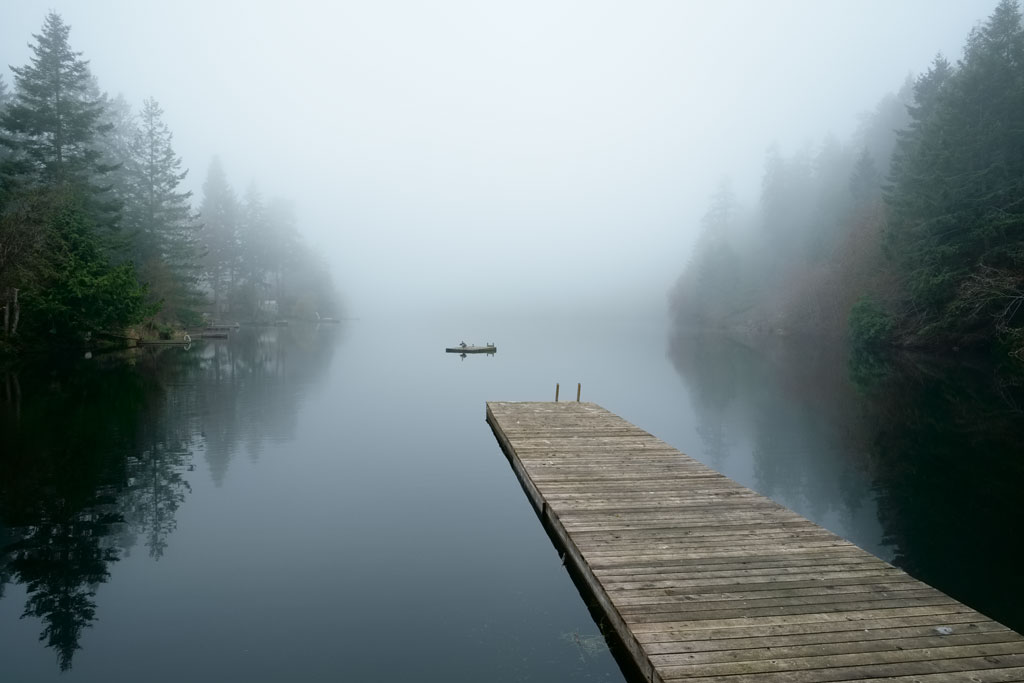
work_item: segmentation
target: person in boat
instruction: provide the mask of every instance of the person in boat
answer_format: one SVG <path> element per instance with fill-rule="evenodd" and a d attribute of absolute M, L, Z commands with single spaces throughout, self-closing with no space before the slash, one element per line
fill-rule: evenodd
<path fill-rule="evenodd" d="M 465 348 L 467 347 L 467 344 L 463 341 L 461 342 L 460 343 L 460 347 Z"/>

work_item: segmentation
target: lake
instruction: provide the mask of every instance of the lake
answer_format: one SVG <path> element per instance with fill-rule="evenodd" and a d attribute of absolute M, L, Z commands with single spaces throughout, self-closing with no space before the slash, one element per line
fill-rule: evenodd
<path fill-rule="evenodd" d="M 828 344 L 765 343 L 756 350 L 729 340 L 675 335 L 658 319 L 470 316 L 397 321 L 362 319 L 336 325 L 241 329 L 229 340 L 92 358 L 60 368 L 0 374 L 0 638 L 4 645 L 4 681 L 120 681 L 247 680 L 623 681 L 617 659 L 534 513 L 484 420 L 486 400 L 551 400 L 559 381 L 563 400 L 582 394 L 740 482 L 780 502 L 1020 631 L 1024 626 L 1021 590 L 1021 388 L 988 368 L 852 360 Z M 498 344 L 497 355 L 460 357 L 443 350 L 461 341 Z"/>

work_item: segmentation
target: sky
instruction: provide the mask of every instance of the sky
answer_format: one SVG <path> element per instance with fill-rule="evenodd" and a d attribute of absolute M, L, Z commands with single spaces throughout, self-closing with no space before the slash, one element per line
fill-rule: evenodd
<path fill-rule="evenodd" d="M 70 44 L 88 59 L 102 89 L 136 105 L 151 95 L 162 104 L 197 197 L 210 160 L 217 154 L 239 193 L 254 181 L 266 195 L 293 200 L 303 232 L 328 262 L 353 317 L 385 311 L 662 311 L 667 291 L 684 266 L 711 193 L 728 176 L 743 201 L 755 202 L 765 148 L 776 142 L 784 152 L 833 134 L 847 140 L 863 114 L 911 74 L 923 71 L 938 52 L 956 60 L 970 29 L 988 16 L 997 0 L 893 0 L 545 1 L 319 2 L 85 0 L 0 0 L 0 72 L 11 82 L 6 66 L 27 63 L 31 38 L 52 8 L 71 26 Z"/>

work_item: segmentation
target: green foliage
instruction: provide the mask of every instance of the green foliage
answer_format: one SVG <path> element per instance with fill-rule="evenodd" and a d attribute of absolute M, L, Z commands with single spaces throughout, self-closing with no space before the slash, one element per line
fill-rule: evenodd
<path fill-rule="evenodd" d="M 137 128 L 131 133 L 123 172 L 125 204 L 123 226 L 133 237 L 132 253 L 141 278 L 150 288 L 151 301 L 161 303 L 163 320 L 182 321 L 205 299 L 199 289 L 199 262 L 202 252 L 200 243 L 198 218 L 190 204 L 191 192 L 178 189 L 188 174 L 172 146 L 173 136 L 163 120 L 163 110 L 152 97 L 144 102 Z"/>
<path fill-rule="evenodd" d="M 24 345 L 77 343 L 100 331 L 118 331 L 141 320 L 151 309 L 145 305 L 145 291 L 137 281 L 132 263 L 111 264 L 106 236 L 116 221 L 117 202 L 110 199 L 105 178 L 113 166 L 103 163 L 98 143 L 108 128 L 103 122 L 103 98 L 98 95 L 85 61 L 68 44 L 69 29 L 57 14 L 50 12 L 33 47 L 33 55 L 28 66 L 11 68 L 15 76 L 15 93 L 0 115 L 0 142 L 9 151 L 0 164 L 0 236 L 3 240 L 0 259 L 0 293 L 17 321 L 3 334 Z"/>
<path fill-rule="evenodd" d="M 917 79 L 911 126 L 903 133 L 892 169 L 892 184 L 887 197 L 890 215 L 887 248 L 904 282 L 908 300 L 899 324 L 907 335 L 925 343 L 945 339 L 974 343 L 991 341 L 1015 334 L 1021 323 L 1012 304 L 1018 285 L 1013 281 L 1022 264 L 1019 256 L 1024 238 L 1024 130 L 1019 121 L 1024 108 L 1024 31 L 1016 0 L 1002 0 L 986 23 L 970 33 L 963 57 L 955 69 L 938 57 L 929 72 Z"/>
<path fill-rule="evenodd" d="M 817 151 L 805 149 L 788 158 L 773 147 L 766 158 L 758 215 L 752 220 L 751 238 L 734 241 L 737 267 L 721 257 L 722 251 L 699 244 L 682 288 L 675 290 L 673 305 L 683 322 L 694 322 L 702 311 L 716 310 L 717 291 L 704 292 L 712 299 L 686 302 L 687 293 L 699 291 L 694 283 L 714 281 L 716 274 L 735 278 L 733 290 L 748 298 L 743 329 L 818 332 L 849 316 L 849 338 L 862 346 L 889 343 L 936 347 L 1001 346 L 1014 355 L 1024 356 L 1024 96 L 1024 25 L 1017 0 L 1001 0 L 988 21 L 971 32 L 962 57 L 955 66 L 939 55 L 928 70 L 895 96 L 887 96 L 863 126 L 856 140 L 859 158 L 827 138 Z M 889 166 L 889 177 L 883 193 L 878 168 Z M 864 297 L 867 293 L 886 303 L 886 310 Z"/>
<path fill-rule="evenodd" d="M 228 314 L 248 320 L 272 320 L 284 317 L 313 321 L 318 313 L 337 317 L 339 308 L 327 268 L 315 252 L 304 244 L 298 231 L 294 207 L 282 198 L 265 201 L 255 184 L 250 186 L 240 202 L 230 185 L 219 161 L 214 159 L 203 190 L 202 216 L 205 224 L 203 234 L 208 250 L 202 266 L 205 282 L 213 294 L 215 316 L 219 318 Z"/>
<path fill-rule="evenodd" d="M 130 262 L 112 267 L 103 253 L 87 213 L 75 196 L 56 196 L 46 222 L 46 259 L 37 277 L 37 285 L 26 290 L 22 301 L 25 312 L 23 333 L 27 341 L 50 341 L 56 343 L 79 341 L 96 332 L 121 329 L 140 322 L 155 311 L 146 302 L 146 289 L 136 281 L 134 267 Z"/>
<path fill-rule="evenodd" d="M 101 154 L 93 143 L 101 129 L 102 101 L 94 95 L 87 61 L 81 59 L 81 54 L 72 50 L 68 42 L 70 29 L 56 13 L 47 14 L 41 34 L 33 35 L 36 41 L 30 63 L 22 67 L 12 67 L 16 89 L 13 98 L 0 117 L 0 144 L 12 150 L 13 157 L 4 179 L 43 186 L 64 185 L 92 186 L 96 190 L 95 176 L 107 171 L 100 162 Z"/>
<path fill-rule="evenodd" d="M 49 12 L 33 46 L 29 64 L 12 68 L 15 89 L 11 94 L 0 78 L 0 312 L 6 307 L 8 321 L 0 333 L 3 349 L 82 342 L 101 332 L 117 333 L 146 319 L 154 330 L 202 324 L 209 293 L 215 318 L 227 313 L 254 319 L 279 316 L 293 310 L 311 319 L 318 311 L 337 316 L 333 290 L 325 267 L 300 240 L 291 208 L 278 201 L 265 204 L 255 190 L 241 204 L 216 158 L 203 188 L 202 225 L 191 203 L 191 193 L 180 188 L 186 176 L 158 102 L 147 98 L 137 116 L 123 98 L 110 98 L 99 90 L 85 60 L 68 44 L 70 30 L 57 13 Z"/>
<path fill-rule="evenodd" d="M 849 330 L 851 342 L 854 348 L 869 348 L 882 346 L 891 343 L 894 329 L 894 322 L 891 316 L 870 296 L 864 296 L 855 303 L 850 312 L 849 319 Z"/>
<path fill-rule="evenodd" d="M 692 259 L 670 296 L 671 306 L 677 321 L 683 326 L 727 329 L 743 334 L 773 332 L 841 337 L 845 334 L 848 310 L 876 272 L 873 256 L 877 248 L 877 208 L 882 182 L 875 164 L 887 162 L 896 137 L 891 125 L 906 116 L 903 98 L 910 92 L 885 96 L 852 141 L 845 143 L 829 135 L 816 146 L 806 146 L 788 157 L 773 145 L 766 155 L 759 203 L 754 210 L 740 211 L 732 197 L 727 221 L 720 221 L 720 197 L 716 196 L 706 217 Z"/>

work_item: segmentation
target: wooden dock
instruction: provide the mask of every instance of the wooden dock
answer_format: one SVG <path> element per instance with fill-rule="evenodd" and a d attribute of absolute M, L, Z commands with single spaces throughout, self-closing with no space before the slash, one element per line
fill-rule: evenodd
<path fill-rule="evenodd" d="M 688 457 L 634 425 L 592 403 L 489 403 L 486 417 L 531 502 L 603 610 L 645 680 L 732 683 L 812 683 L 828 681 L 885 681 L 913 683 L 1024 681 L 1024 637 L 811 522 Z"/>

